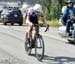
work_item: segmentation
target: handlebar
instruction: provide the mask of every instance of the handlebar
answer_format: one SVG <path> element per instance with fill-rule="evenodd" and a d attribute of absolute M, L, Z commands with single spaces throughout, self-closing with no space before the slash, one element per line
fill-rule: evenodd
<path fill-rule="evenodd" d="M 47 32 L 49 29 L 49 25 L 47 24 L 42 24 L 41 26 L 45 26 L 46 28 L 44 32 Z M 32 26 L 39 26 L 41 25 L 36 24 L 34 25 Z"/>
<path fill-rule="evenodd" d="M 49 25 L 47 24 L 40 24 L 40 26 L 42 26 L 46 27 L 45 31 L 43 32 L 47 32 L 49 29 Z"/>

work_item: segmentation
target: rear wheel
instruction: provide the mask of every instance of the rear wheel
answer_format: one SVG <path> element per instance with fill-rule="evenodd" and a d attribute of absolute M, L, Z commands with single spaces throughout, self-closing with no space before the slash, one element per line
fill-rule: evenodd
<path fill-rule="evenodd" d="M 24 24 L 21 22 L 19 22 L 19 26 L 22 26 Z"/>
<path fill-rule="evenodd" d="M 8 21 L 6 18 L 3 18 L 3 24 L 6 25 L 7 25 Z"/>
<path fill-rule="evenodd" d="M 44 56 L 44 41 L 41 35 L 38 36 L 40 37 L 36 37 L 35 44 L 35 53 L 36 57 L 39 61 L 43 61 L 42 60 Z"/>
<path fill-rule="evenodd" d="M 4 22 L 4 25 L 7 25 L 7 22 Z"/>
<path fill-rule="evenodd" d="M 22 26 L 23 24 L 23 18 L 22 16 L 19 20 L 18 24 L 20 25 L 18 26 Z"/>
<path fill-rule="evenodd" d="M 11 23 L 11 25 L 14 25 L 14 23 Z"/>

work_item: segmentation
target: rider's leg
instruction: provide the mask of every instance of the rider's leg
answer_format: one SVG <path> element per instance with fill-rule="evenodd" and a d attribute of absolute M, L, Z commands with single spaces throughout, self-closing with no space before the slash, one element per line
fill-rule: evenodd
<path fill-rule="evenodd" d="M 33 25 L 30 21 L 28 28 L 28 37 L 29 39 L 33 37 L 32 36 Z"/>
<path fill-rule="evenodd" d="M 70 33 L 70 32 L 71 20 L 68 20 L 66 24 L 66 34 L 69 35 Z"/>
<path fill-rule="evenodd" d="M 35 33 L 39 34 L 39 26 L 36 26 L 35 29 Z"/>

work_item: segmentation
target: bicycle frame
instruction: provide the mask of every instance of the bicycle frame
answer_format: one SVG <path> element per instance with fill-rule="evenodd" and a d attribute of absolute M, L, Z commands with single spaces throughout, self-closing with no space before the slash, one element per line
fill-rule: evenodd
<path fill-rule="evenodd" d="M 34 28 L 35 27 L 34 31 L 35 30 L 34 34 L 37 35 L 39 35 L 39 25 L 38 24 L 34 24 L 33 27 Z M 46 25 L 45 33 L 48 29 L 49 31 L 49 25 Z M 33 31 L 34 30 L 32 30 L 32 31 Z"/>
<path fill-rule="evenodd" d="M 32 37 L 34 41 L 35 36 L 38 35 L 39 35 L 39 26 L 36 24 L 32 26 L 33 28 L 32 33 Z"/>

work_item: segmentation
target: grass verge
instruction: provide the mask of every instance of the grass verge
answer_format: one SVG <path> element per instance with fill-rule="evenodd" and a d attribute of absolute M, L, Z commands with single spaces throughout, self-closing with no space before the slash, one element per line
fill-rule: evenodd
<path fill-rule="evenodd" d="M 52 27 L 57 27 L 61 26 L 61 23 L 60 25 L 58 20 L 50 20 L 52 21 L 47 21 L 47 25 L 48 24 Z"/>
<path fill-rule="evenodd" d="M 50 20 L 52 21 L 47 21 L 47 24 L 49 24 L 49 26 L 53 27 L 57 27 L 61 26 L 61 25 L 58 20 Z M 39 25 L 40 24 L 43 22 L 39 21 Z M 25 25 L 25 20 L 24 23 Z"/>

